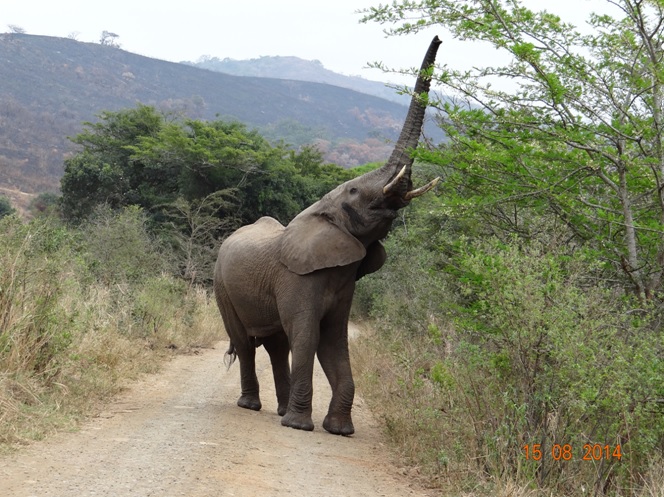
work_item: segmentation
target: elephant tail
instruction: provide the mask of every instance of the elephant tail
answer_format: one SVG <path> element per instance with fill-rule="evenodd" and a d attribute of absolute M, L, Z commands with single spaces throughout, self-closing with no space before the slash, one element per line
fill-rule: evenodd
<path fill-rule="evenodd" d="M 236 359 L 237 355 L 234 344 L 231 342 L 224 356 L 224 360 L 223 361 L 226 366 L 228 371 Z"/>

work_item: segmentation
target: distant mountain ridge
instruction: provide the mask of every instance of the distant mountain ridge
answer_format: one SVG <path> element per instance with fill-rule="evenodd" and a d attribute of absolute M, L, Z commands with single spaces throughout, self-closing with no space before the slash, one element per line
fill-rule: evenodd
<path fill-rule="evenodd" d="M 311 143 L 318 145 L 328 161 L 347 166 L 386 159 L 398 134 L 407 110 L 406 106 L 363 93 L 327 84 L 269 78 L 230 75 L 187 65 L 162 61 L 130 53 L 116 47 L 61 38 L 14 33 L 0 34 L 0 58 L 3 68 L 0 72 L 0 185 L 26 192 L 54 191 L 58 188 L 65 158 L 76 149 L 67 138 L 81 131 L 83 121 L 94 121 L 101 111 L 134 107 L 138 102 L 193 118 L 211 120 L 220 118 L 239 120 L 273 140 L 281 139 L 296 146 Z"/>
<path fill-rule="evenodd" d="M 183 63 L 210 70 L 240 76 L 265 77 L 322 83 L 337 86 L 372 95 L 402 104 L 408 105 L 410 96 L 400 95 L 391 87 L 382 82 L 374 81 L 357 76 L 349 76 L 340 74 L 325 68 L 319 60 L 307 60 L 292 56 L 264 56 L 257 58 L 245 60 L 239 60 L 228 58 L 221 59 L 217 57 L 204 56 L 195 62 L 184 61 Z"/>

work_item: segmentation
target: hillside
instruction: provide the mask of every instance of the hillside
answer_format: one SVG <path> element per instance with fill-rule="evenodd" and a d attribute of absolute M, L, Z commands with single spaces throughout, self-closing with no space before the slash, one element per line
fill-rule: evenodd
<path fill-rule="evenodd" d="M 408 105 L 410 96 L 400 94 L 382 82 L 374 81 L 357 76 L 348 76 L 340 74 L 325 68 L 319 60 L 311 61 L 292 56 L 267 56 L 246 60 L 239 60 L 205 56 L 194 62 L 182 62 L 190 65 L 201 68 L 239 76 L 247 76 L 264 77 L 323 83 L 341 87 L 375 96 L 406 105 Z"/>
<path fill-rule="evenodd" d="M 1 34 L 0 39 L 0 59 L 4 63 L 0 75 L 0 185 L 26 192 L 57 191 L 64 160 L 74 149 L 67 137 L 80 132 L 83 121 L 93 121 L 101 111 L 133 107 L 138 102 L 197 119 L 236 119 L 258 129 L 269 138 L 297 146 L 316 142 L 325 153 L 328 161 L 348 166 L 386 158 L 392 148 L 388 141 L 396 138 L 406 112 L 406 107 L 390 101 L 336 86 L 300 81 L 230 75 L 181 64 L 167 62 L 136 55 L 114 47 L 62 38 L 19 34 Z"/>

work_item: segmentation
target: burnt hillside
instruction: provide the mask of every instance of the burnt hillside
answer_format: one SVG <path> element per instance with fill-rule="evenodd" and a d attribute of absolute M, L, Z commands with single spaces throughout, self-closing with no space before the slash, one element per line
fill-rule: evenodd
<path fill-rule="evenodd" d="M 29 192 L 57 190 L 64 158 L 75 149 L 67 138 L 79 132 L 84 121 L 94 121 L 97 114 L 104 110 L 117 110 L 141 103 L 197 119 L 236 119 L 258 129 L 271 139 L 282 139 L 295 146 L 316 142 L 326 153 L 327 160 L 348 166 L 386 158 L 392 147 L 385 141 L 395 139 L 407 110 L 405 106 L 369 95 L 331 85 L 299 81 L 230 75 L 181 64 L 162 61 L 130 53 L 115 47 L 60 38 L 11 33 L 0 35 L 0 173 L 0 184 Z"/>

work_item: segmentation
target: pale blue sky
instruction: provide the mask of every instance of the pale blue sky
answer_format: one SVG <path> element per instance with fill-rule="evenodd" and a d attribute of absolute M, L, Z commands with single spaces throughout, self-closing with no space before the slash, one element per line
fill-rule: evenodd
<path fill-rule="evenodd" d="M 418 65 L 432 37 L 437 34 L 445 41 L 437 59 L 454 67 L 466 67 L 471 64 L 491 62 L 495 55 L 493 50 L 449 40 L 442 30 L 431 29 L 419 35 L 386 39 L 379 24 L 359 24 L 360 16 L 354 12 L 364 7 L 377 6 L 381 1 L 365 0 L 196 0 L 179 1 L 165 0 L 3 0 L 0 10 L 0 32 L 7 31 L 9 24 L 18 25 L 28 33 L 66 37 L 75 32 L 79 41 L 98 42 L 102 31 L 106 30 L 117 34 L 122 49 L 139 54 L 170 61 L 196 60 L 202 55 L 246 59 L 269 55 L 297 56 L 306 59 L 318 59 L 329 69 L 348 75 L 359 75 L 367 79 L 401 81 L 365 67 L 367 62 L 379 60 L 392 67 L 412 67 Z M 563 16 L 564 20 L 582 24 L 594 6 L 606 5 L 604 0 L 526 0 L 526 5 L 549 10 Z"/>

